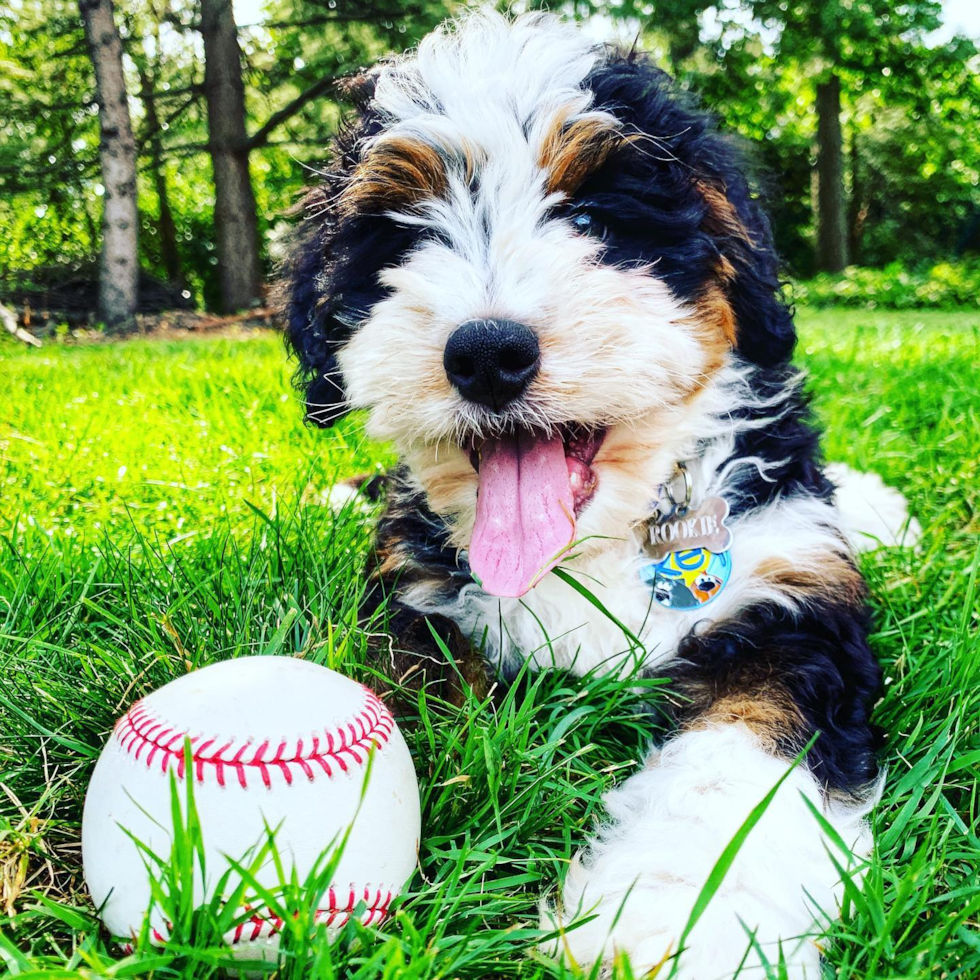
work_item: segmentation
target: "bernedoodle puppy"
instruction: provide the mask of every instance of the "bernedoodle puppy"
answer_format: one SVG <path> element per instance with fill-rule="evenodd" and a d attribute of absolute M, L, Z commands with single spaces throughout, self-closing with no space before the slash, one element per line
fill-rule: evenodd
<path fill-rule="evenodd" d="M 553 16 L 478 12 L 433 33 L 413 53 L 384 62 L 350 84 L 358 119 L 342 131 L 283 277 L 288 337 L 299 358 L 310 420 L 325 426 L 351 408 L 367 409 L 368 433 L 397 446 L 403 464 L 391 479 L 377 533 L 376 591 L 387 599 L 395 629 L 427 616 L 474 640 L 505 677 L 527 658 L 536 669 L 641 671 L 669 677 L 675 730 L 606 801 L 608 821 L 565 877 L 558 907 L 545 914 L 564 935 L 556 951 L 587 965 L 626 952 L 636 974 L 675 952 L 688 915 L 721 850 L 807 745 L 810 750 L 781 786 L 685 944 L 678 975 L 708 980 L 784 956 L 789 977 L 819 976 L 819 926 L 837 912 L 842 865 L 860 866 L 873 844 L 865 818 L 880 786 L 870 714 L 881 676 L 868 645 L 865 593 L 791 357 L 796 339 L 791 311 L 782 300 L 770 228 L 734 147 L 667 77 L 638 54 L 603 47 Z M 879 503 L 901 524 L 902 500 L 881 494 Z M 598 599 L 605 612 L 568 584 L 572 575 Z"/>

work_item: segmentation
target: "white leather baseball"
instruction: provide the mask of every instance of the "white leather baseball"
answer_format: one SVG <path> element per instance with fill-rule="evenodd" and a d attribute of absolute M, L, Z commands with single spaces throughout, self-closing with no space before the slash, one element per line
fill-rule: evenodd
<path fill-rule="evenodd" d="M 85 800 L 82 833 L 84 871 L 89 890 L 108 930 L 118 938 L 138 935 L 151 901 L 145 861 L 123 827 L 160 856 L 169 856 L 172 841 L 170 771 L 184 784 L 184 739 L 191 738 L 195 799 L 203 833 L 208 878 L 194 898 L 200 903 L 228 867 L 226 856 L 239 860 L 266 839 L 265 826 L 280 827 L 275 841 L 285 864 L 294 863 L 301 882 L 324 852 L 354 823 L 330 888 L 322 896 L 315 918 L 335 928 L 343 924 L 363 901 L 360 917 L 367 924 L 380 922 L 415 868 L 420 830 L 420 807 L 417 781 L 410 753 L 387 708 L 369 689 L 327 668 L 293 658 L 254 656 L 225 661 L 188 673 L 137 702 L 118 722 L 96 765 Z M 225 937 L 234 946 L 275 946 L 281 922 L 261 908 Z M 166 940 L 168 928 L 158 910 L 149 919 L 156 941 Z M 270 861 L 256 877 L 274 889 L 279 880 Z M 370 750 L 374 750 L 365 797 L 358 811 Z"/>

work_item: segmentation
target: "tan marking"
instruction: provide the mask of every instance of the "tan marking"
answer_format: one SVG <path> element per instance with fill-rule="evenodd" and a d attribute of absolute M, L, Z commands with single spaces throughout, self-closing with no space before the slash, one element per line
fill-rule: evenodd
<path fill-rule="evenodd" d="M 728 198 L 723 187 L 705 180 L 699 179 L 695 181 L 695 186 L 707 205 L 708 211 L 702 223 L 704 228 L 712 234 L 739 239 L 749 245 L 754 245 L 753 239 L 734 206 Z"/>
<path fill-rule="evenodd" d="M 411 554 L 406 542 L 392 533 L 388 532 L 376 539 L 374 552 L 375 560 L 375 567 L 372 573 L 373 578 L 384 578 L 392 576 L 411 564 Z"/>
<path fill-rule="evenodd" d="M 405 503 L 396 496 L 386 507 L 374 546 L 375 566 L 373 576 L 385 578 L 401 574 L 410 569 L 418 569 L 418 565 L 408 542 L 393 529 L 404 516 Z"/>
<path fill-rule="evenodd" d="M 375 144 L 355 170 L 341 196 L 340 207 L 348 213 L 366 210 L 409 208 L 426 199 L 443 196 L 447 186 L 445 162 L 437 149 L 424 141 L 405 137 L 390 137 Z"/>
<path fill-rule="evenodd" d="M 721 256 L 717 265 L 716 271 L 720 279 L 727 283 L 733 281 L 736 277 L 736 269 L 726 256 Z"/>
<path fill-rule="evenodd" d="M 559 192 L 570 195 L 575 192 L 585 179 L 601 167 L 615 147 L 624 141 L 623 135 L 606 120 L 591 118 L 580 119 L 566 126 L 566 116 L 558 113 L 542 144 L 539 156 L 539 166 L 547 173 L 546 189 L 549 194 Z"/>
<path fill-rule="evenodd" d="M 713 324 L 732 348 L 737 347 L 737 318 L 731 305 L 728 289 L 737 277 L 737 270 L 729 257 L 722 254 L 714 267 L 712 276 L 706 284 L 696 304 L 699 313 L 706 323 Z M 722 188 L 705 180 L 695 180 L 695 186 L 709 208 L 701 226 L 713 235 L 737 239 L 752 246 L 751 236 Z"/>
<path fill-rule="evenodd" d="M 470 503 L 470 499 L 475 497 L 477 482 L 477 475 L 470 462 L 461 451 L 443 446 L 443 454 L 452 453 L 456 458 L 446 462 L 436 462 L 418 474 L 425 491 L 429 506 L 438 513 L 451 513 Z"/>
<path fill-rule="evenodd" d="M 824 596 L 851 606 L 859 605 L 864 599 L 866 592 L 864 581 L 853 563 L 842 553 L 828 551 L 802 557 L 792 562 L 784 558 L 776 557 L 765 559 L 755 568 L 755 575 L 769 585 L 800 601 L 804 601 L 815 596 Z"/>
<path fill-rule="evenodd" d="M 713 356 L 718 357 L 718 337 L 723 338 L 722 350 L 726 352 L 737 345 L 737 322 L 735 314 L 725 290 L 720 285 L 710 284 L 703 290 L 701 297 L 696 301 L 695 305 L 700 321 L 711 328 L 710 334 L 714 335 L 714 343 L 705 337 L 705 342 Z"/>
<path fill-rule="evenodd" d="M 777 751 L 799 741 L 806 731 L 806 724 L 799 709 L 784 691 L 774 684 L 754 691 L 728 693 L 714 700 L 701 715 L 684 727 L 688 729 L 701 729 L 714 726 L 742 723 L 748 727 L 770 751 Z"/>
<path fill-rule="evenodd" d="M 713 681 L 690 680 L 670 689 L 677 697 L 678 720 L 682 730 L 702 730 L 706 728 L 741 723 L 750 728 L 769 750 L 775 752 L 805 740 L 807 733 L 807 723 L 798 706 L 783 686 L 777 671 L 761 649 L 758 658 L 744 661 L 733 676 Z"/>
<path fill-rule="evenodd" d="M 378 561 L 378 573 L 383 577 L 388 577 L 398 572 L 408 563 L 404 551 L 393 547 L 386 542 L 384 546 L 379 546 L 376 553 Z"/>
<path fill-rule="evenodd" d="M 687 319 L 687 323 L 704 354 L 704 365 L 696 383 L 679 392 L 682 403 L 688 404 L 697 398 L 715 375 L 728 363 L 728 356 L 734 346 L 734 315 L 723 292 L 715 286 L 705 293 L 705 298 L 696 302 L 694 315 Z"/>

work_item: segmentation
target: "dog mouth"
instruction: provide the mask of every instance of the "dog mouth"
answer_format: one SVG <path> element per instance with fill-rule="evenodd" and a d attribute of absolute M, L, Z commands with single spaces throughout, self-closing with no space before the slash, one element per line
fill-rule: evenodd
<path fill-rule="evenodd" d="M 474 576 L 488 593 L 502 597 L 519 597 L 527 592 L 559 562 L 575 538 L 576 520 L 597 491 L 598 479 L 593 464 L 605 436 L 605 430 L 569 424 L 549 433 L 542 430 L 520 429 L 512 433 L 476 442 L 470 447 L 470 459 L 478 475 L 477 515 L 468 554 Z"/>

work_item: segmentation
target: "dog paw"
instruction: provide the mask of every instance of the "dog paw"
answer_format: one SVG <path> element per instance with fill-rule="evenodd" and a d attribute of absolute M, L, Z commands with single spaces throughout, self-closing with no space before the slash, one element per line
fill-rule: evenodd
<path fill-rule="evenodd" d="M 820 972 L 819 936 L 823 925 L 837 914 L 841 878 L 830 853 L 845 867 L 849 860 L 826 839 L 803 797 L 821 807 L 819 785 L 804 768 L 792 771 L 744 843 L 707 906 L 690 930 L 686 928 L 701 892 L 721 854 L 749 814 L 786 771 L 788 764 L 767 754 L 744 726 L 731 726 L 686 733 L 651 755 L 646 768 L 608 795 L 605 806 L 611 819 L 589 849 L 572 860 L 557 908 L 543 910 L 542 926 L 556 934 L 548 953 L 585 969 L 625 953 L 636 976 L 665 963 L 662 973 L 686 980 L 722 980 L 729 977 L 764 978 L 768 971 L 792 980 L 818 980 Z M 855 853 L 867 853 L 871 841 L 860 812 L 828 813 L 824 814 Z"/>
<path fill-rule="evenodd" d="M 878 474 L 871 472 L 859 472 L 842 463 L 833 463 L 826 467 L 826 475 L 836 487 L 835 500 L 843 522 L 844 528 L 853 549 L 858 552 L 869 551 L 881 547 L 901 546 L 914 549 L 923 534 L 919 520 L 910 515 L 907 501 L 899 491 L 886 485 Z"/>
<path fill-rule="evenodd" d="M 772 974 L 791 980 L 820 980 L 820 951 L 814 936 L 808 935 L 813 919 L 776 908 L 768 898 L 743 890 L 716 895 L 680 948 L 687 921 L 700 889 L 650 867 L 627 893 L 605 895 L 563 923 L 556 910 L 544 910 L 541 926 L 559 934 L 548 950 L 553 957 L 588 971 L 595 963 L 608 964 L 617 954 L 625 954 L 636 977 L 661 966 L 665 978 L 676 965 L 675 980 L 720 980 L 736 976 L 764 980 L 768 963 Z M 594 895 L 593 878 L 602 877 L 603 868 L 584 869 L 573 869 L 563 895 L 563 909 L 579 908 L 576 899 Z M 785 973 L 777 973 L 779 961 L 783 961 Z"/>

